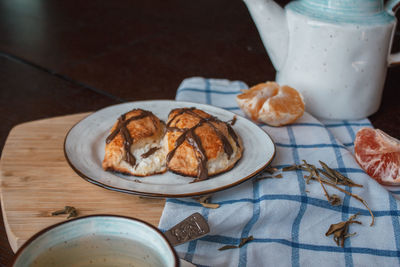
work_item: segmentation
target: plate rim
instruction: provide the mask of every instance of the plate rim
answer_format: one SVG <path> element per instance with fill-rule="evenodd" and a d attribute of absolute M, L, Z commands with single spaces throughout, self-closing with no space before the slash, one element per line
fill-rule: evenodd
<path fill-rule="evenodd" d="M 96 113 L 109 108 L 120 105 L 125 104 L 141 102 L 175 102 L 187 104 L 202 105 L 223 110 L 224 111 L 232 113 L 234 115 L 239 116 L 254 124 L 260 128 L 258 125 L 244 117 L 223 108 L 207 104 L 185 101 L 180 101 L 165 99 L 157 99 L 153 100 L 142 100 L 125 102 L 108 106 L 92 112 L 74 124 L 72 126 L 65 135 L 63 145 L 64 156 L 67 162 L 72 169 L 77 174 L 86 181 L 103 188 L 109 190 L 127 194 L 153 198 L 184 198 L 196 196 L 200 196 L 204 195 L 211 194 L 231 188 L 236 186 L 250 179 L 255 176 L 268 166 L 271 164 L 276 155 L 276 145 L 270 135 L 265 131 L 261 129 L 268 137 L 270 139 L 273 146 L 273 152 L 271 158 L 261 167 L 254 171 L 250 174 L 234 182 L 229 184 L 198 192 L 184 193 L 180 194 L 158 193 L 154 193 L 137 191 L 129 189 L 125 189 L 112 186 L 102 183 L 86 175 L 75 167 L 70 160 L 67 154 L 66 150 L 66 145 L 67 139 L 70 133 L 77 125 L 83 121 Z"/>

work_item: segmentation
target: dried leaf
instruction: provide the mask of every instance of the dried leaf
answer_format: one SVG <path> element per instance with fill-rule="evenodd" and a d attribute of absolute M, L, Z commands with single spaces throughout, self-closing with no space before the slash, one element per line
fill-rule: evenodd
<path fill-rule="evenodd" d="M 331 168 L 325 163 L 321 161 L 319 161 L 319 162 L 324 170 L 321 170 L 325 176 L 332 180 L 335 180 L 335 183 L 349 186 L 354 187 L 363 187 L 363 186 L 354 182 L 349 178 L 345 176 L 336 170 Z"/>
<path fill-rule="evenodd" d="M 74 207 L 70 206 L 65 206 L 64 209 L 56 211 L 51 213 L 52 216 L 55 216 L 63 214 L 68 214 L 67 220 L 68 219 L 72 217 L 76 217 L 78 216 L 78 212 L 77 211 Z"/>
<path fill-rule="evenodd" d="M 306 180 L 306 183 L 309 184 L 309 182 L 313 176 L 313 171 L 309 164 L 304 160 L 303 159 L 304 164 L 302 165 L 306 170 L 307 172 L 308 170 L 309 174 L 308 176 L 305 176 Z"/>
<path fill-rule="evenodd" d="M 344 222 L 340 222 L 335 224 L 331 224 L 329 229 L 328 230 L 325 235 L 328 236 L 338 231 L 341 231 L 344 227 L 347 222 L 348 221 L 342 221 Z"/>
<path fill-rule="evenodd" d="M 288 171 L 292 171 L 300 169 L 300 167 L 296 165 L 290 165 L 292 166 L 283 167 L 282 170 L 284 172 Z"/>
<path fill-rule="evenodd" d="M 69 214 L 77 210 L 73 207 L 71 206 L 65 206 L 65 210 L 66 214 Z"/>
<path fill-rule="evenodd" d="M 232 245 L 226 245 L 218 249 L 220 251 L 231 249 L 238 248 L 238 246 Z"/>
<path fill-rule="evenodd" d="M 274 174 L 277 170 L 278 172 L 278 169 L 274 167 L 269 167 L 265 169 L 264 168 L 264 172 L 266 172 L 270 174 Z"/>
<path fill-rule="evenodd" d="M 283 178 L 282 174 L 278 174 L 274 176 L 267 175 L 265 176 L 260 176 L 255 179 L 255 182 L 265 179 L 276 178 L 278 179 Z"/>
<path fill-rule="evenodd" d="M 363 224 L 361 222 L 357 221 L 354 220 L 358 214 L 358 213 L 352 216 L 346 221 L 341 222 L 334 224 L 331 225 L 325 235 L 328 236 L 333 234 L 333 238 L 337 245 L 340 246 L 344 247 L 344 243 L 346 239 L 350 237 L 355 235 L 355 233 L 350 234 L 348 233 L 349 225 L 354 223 L 361 224 Z"/>
<path fill-rule="evenodd" d="M 337 206 L 341 204 L 341 199 L 338 195 L 334 194 L 332 194 L 331 196 L 330 194 L 329 201 L 332 206 Z"/>
<path fill-rule="evenodd" d="M 323 169 L 318 168 L 319 172 L 321 172 L 324 176 L 328 178 L 336 184 L 338 184 L 339 180 L 338 182 L 338 178 L 333 176 L 327 172 Z"/>
<path fill-rule="evenodd" d="M 331 168 L 329 168 L 327 164 L 321 161 L 318 162 L 321 164 L 321 165 L 323 169 L 329 176 L 336 180 L 336 182 L 338 181 L 338 177 L 334 174 Z"/>
<path fill-rule="evenodd" d="M 210 203 L 211 199 L 211 195 L 206 195 L 198 198 L 195 198 L 195 200 L 199 202 L 203 207 L 208 208 L 214 209 L 219 208 L 220 205 L 215 203 Z"/>
<path fill-rule="evenodd" d="M 61 210 L 58 210 L 51 213 L 52 216 L 54 216 L 62 214 L 66 214 L 65 209 Z"/>
<path fill-rule="evenodd" d="M 368 210 L 371 216 L 372 220 L 370 226 L 373 226 L 375 218 L 371 210 L 368 206 L 365 200 L 360 197 L 357 195 L 347 191 L 343 189 L 328 181 L 325 181 L 324 183 L 333 187 L 344 193 L 353 197 L 362 203 Z"/>
<path fill-rule="evenodd" d="M 208 208 L 214 209 L 219 208 L 220 205 L 215 203 L 204 203 L 200 202 L 200 203 L 203 207 Z"/>
<path fill-rule="evenodd" d="M 239 247 L 239 248 L 243 246 L 254 239 L 253 236 L 250 236 L 246 238 L 242 238 L 238 247 Z"/>
<path fill-rule="evenodd" d="M 250 236 L 246 238 L 241 238 L 240 243 L 238 246 L 234 245 L 226 245 L 218 249 L 220 251 L 230 249 L 239 248 L 243 246 L 254 239 L 253 236 Z"/>
<path fill-rule="evenodd" d="M 78 215 L 77 210 L 74 209 L 74 210 L 70 212 L 67 218 L 68 219 L 73 217 L 77 217 Z"/>
<path fill-rule="evenodd" d="M 209 195 L 204 195 L 206 196 L 202 196 L 194 199 L 200 203 L 209 203 L 209 202 L 211 198 L 211 196 Z"/>

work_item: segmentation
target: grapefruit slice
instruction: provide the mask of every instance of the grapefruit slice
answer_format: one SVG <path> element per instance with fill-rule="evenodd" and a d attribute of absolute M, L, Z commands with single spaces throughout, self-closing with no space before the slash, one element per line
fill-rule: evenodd
<path fill-rule="evenodd" d="M 382 184 L 389 185 L 400 185 L 400 141 L 390 136 L 378 129 L 362 128 L 357 132 L 355 142 L 355 157 L 360 166 L 373 178 Z"/>

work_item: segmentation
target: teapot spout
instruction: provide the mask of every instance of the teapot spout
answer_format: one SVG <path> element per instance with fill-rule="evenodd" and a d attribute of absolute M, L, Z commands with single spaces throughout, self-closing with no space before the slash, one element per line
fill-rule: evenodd
<path fill-rule="evenodd" d="M 245 3 L 257 28 L 263 43 L 268 53 L 274 67 L 278 72 L 286 60 L 288 50 L 288 44 L 289 34 L 285 10 L 273 1 L 271 0 L 244 0 Z"/>

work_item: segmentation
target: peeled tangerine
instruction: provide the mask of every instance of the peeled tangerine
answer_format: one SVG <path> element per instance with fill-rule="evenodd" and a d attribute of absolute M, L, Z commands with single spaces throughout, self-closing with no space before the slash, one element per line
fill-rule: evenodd
<path fill-rule="evenodd" d="M 248 116 L 253 120 L 263 122 L 272 126 L 282 126 L 293 122 L 303 115 L 305 106 L 302 95 L 294 89 L 288 86 L 281 86 L 274 82 L 267 82 L 256 85 L 251 88 L 246 90 L 242 90 L 242 94 L 238 95 L 236 99 L 239 106 L 244 112 Z"/>
<path fill-rule="evenodd" d="M 369 128 L 362 128 L 357 132 L 355 142 L 355 156 L 357 161 L 364 170 L 373 178 L 382 184 L 393 185 L 398 185 L 400 182 L 400 141 L 390 136 L 378 129 L 377 130 Z"/>

